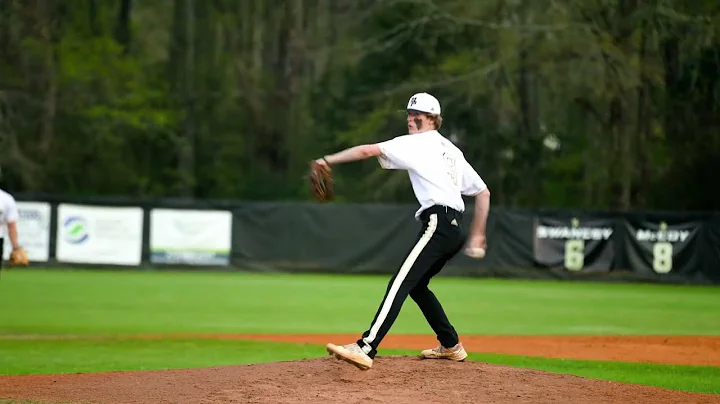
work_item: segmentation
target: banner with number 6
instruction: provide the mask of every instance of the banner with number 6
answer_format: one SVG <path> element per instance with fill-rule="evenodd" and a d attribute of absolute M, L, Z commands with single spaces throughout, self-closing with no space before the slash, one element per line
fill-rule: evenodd
<path fill-rule="evenodd" d="M 612 240 L 614 229 L 614 222 L 612 218 L 595 217 L 549 216 L 542 216 L 535 219 L 535 229 L 533 250 L 536 266 L 544 268 L 574 272 L 606 272 L 611 270 L 614 258 L 614 250 Z"/>
<path fill-rule="evenodd" d="M 699 253 L 703 222 L 676 218 L 652 220 L 631 217 L 623 221 L 625 230 L 623 252 L 628 265 L 634 272 L 650 275 L 661 274 L 688 274 L 698 270 L 702 254 Z"/>

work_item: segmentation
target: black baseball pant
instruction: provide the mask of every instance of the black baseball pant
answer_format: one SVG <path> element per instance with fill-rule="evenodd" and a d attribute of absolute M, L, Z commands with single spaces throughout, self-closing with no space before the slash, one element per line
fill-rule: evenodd
<path fill-rule="evenodd" d="M 357 343 L 369 357 L 374 358 L 379 345 L 395 321 L 408 295 L 415 301 L 443 347 L 454 347 L 458 342 L 458 335 L 448 319 L 440 303 L 428 286 L 431 278 L 439 273 L 447 262 L 457 254 L 463 246 L 466 238 L 462 228 L 462 213 L 448 207 L 436 205 L 423 211 L 420 216 L 422 227 L 413 246 L 404 261 L 390 280 L 381 304 L 377 311 L 369 329 L 363 333 Z"/>

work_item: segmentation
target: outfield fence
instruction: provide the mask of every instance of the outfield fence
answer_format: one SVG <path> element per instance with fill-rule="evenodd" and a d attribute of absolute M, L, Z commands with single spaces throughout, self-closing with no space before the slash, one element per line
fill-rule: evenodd
<path fill-rule="evenodd" d="M 21 244 L 26 248 L 34 267 L 78 267 L 219 269 L 257 271 L 346 273 L 393 273 L 411 246 L 420 226 L 413 218 L 416 205 L 354 204 L 327 204 L 288 202 L 192 201 L 180 200 L 17 195 L 20 214 L 19 228 Z M 720 212 L 617 212 L 494 208 L 489 216 L 487 256 L 481 261 L 458 255 L 440 275 L 490 277 L 585 279 L 709 284 L 720 283 Z M 472 216 L 472 209 L 466 213 L 463 225 L 468 229 Z M 6 244 L 5 260 L 11 250 Z"/>

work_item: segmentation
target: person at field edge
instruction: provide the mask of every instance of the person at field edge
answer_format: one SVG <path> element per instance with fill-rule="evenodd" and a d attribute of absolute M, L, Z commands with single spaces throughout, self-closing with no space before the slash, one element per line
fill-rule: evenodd
<path fill-rule="evenodd" d="M 6 235 L 9 236 L 12 248 L 15 249 L 19 248 L 17 227 L 18 215 L 17 205 L 14 197 L 3 189 L 0 189 L 0 270 L 2 267 L 4 254 L 4 244 Z M 0 178 L 2 174 L 0 170 Z"/>
<path fill-rule="evenodd" d="M 438 299 L 428 287 L 430 280 L 441 271 L 445 264 L 466 246 L 466 254 L 473 256 L 471 252 L 486 248 L 486 225 L 490 204 L 490 192 L 484 181 L 466 160 L 462 151 L 437 131 L 442 123 L 440 102 L 433 96 L 425 92 L 414 94 L 409 100 L 406 108 L 408 133 L 380 143 L 359 145 L 315 160 L 318 164 L 329 166 L 376 157 L 383 169 L 406 170 L 420 207 L 415 213 L 415 219 L 423 224 L 414 245 L 390 280 L 383 299 L 369 327 L 356 342 L 340 346 L 330 343 L 326 346 L 328 353 L 363 370 L 371 368 L 379 346 L 396 319 L 408 295 L 415 301 L 440 342 L 436 348 L 423 350 L 419 357 L 427 359 L 445 359 L 461 361 L 468 356 Z M 465 206 L 462 195 L 474 197 L 475 212 L 468 235 L 461 222 Z"/>

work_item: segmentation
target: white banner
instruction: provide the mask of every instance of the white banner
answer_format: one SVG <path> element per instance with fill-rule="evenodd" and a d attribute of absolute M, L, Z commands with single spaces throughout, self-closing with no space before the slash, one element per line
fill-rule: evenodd
<path fill-rule="evenodd" d="M 63 204 L 58 205 L 57 243 L 56 256 L 58 261 L 65 262 L 120 265 L 137 265 L 141 264 L 142 248 L 143 209 L 139 207 L 107 207 Z"/>
<path fill-rule="evenodd" d="M 50 204 L 41 202 L 17 202 L 17 205 L 19 217 L 17 225 L 18 233 L 18 243 L 25 249 L 31 264 L 34 262 L 46 262 L 49 258 L 49 248 L 51 208 Z M 12 249 L 12 245 L 8 235 L 4 241 L 4 246 L 3 259 L 8 260 Z"/>
<path fill-rule="evenodd" d="M 208 265 L 229 265 L 230 261 L 232 222 L 232 213 L 227 211 L 189 210 L 167 209 L 152 209 L 150 216 L 150 259 L 152 263 L 173 264 Z"/>

